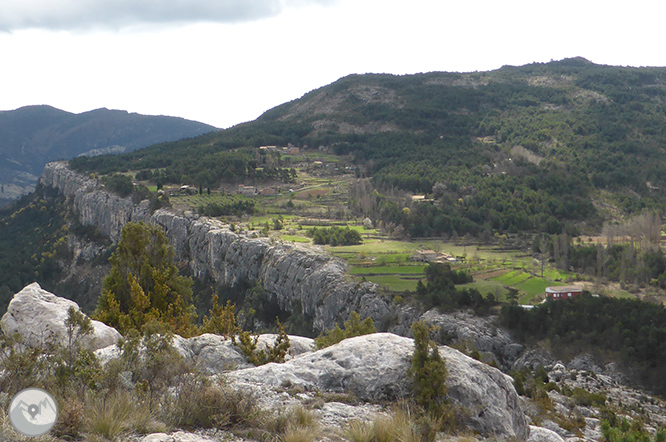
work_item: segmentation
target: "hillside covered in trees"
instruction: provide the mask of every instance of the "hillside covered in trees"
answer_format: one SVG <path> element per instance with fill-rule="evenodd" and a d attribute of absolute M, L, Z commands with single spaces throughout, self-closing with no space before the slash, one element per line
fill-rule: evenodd
<path fill-rule="evenodd" d="M 472 73 L 430 73 L 404 76 L 382 75 L 351 75 L 266 112 L 258 120 L 198 138 L 159 145 L 125 155 L 78 159 L 71 164 L 79 171 L 94 172 L 159 169 L 172 180 L 197 184 L 240 181 L 255 176 L 257 170 L 279 176 L 289 163 L 282 157 L 266 167 L 262 154 L 237 149 L 273 145 L 291 145 L 351 156 L 360 180 L 349 204 L 357 214 L 403 227 L 412 237 L 490 232 L 537 231 L 571 235 L 599 230 L 604 220 L 664 207 L 666 176 L 666 68 L 626 68 L 596 65 L 579 57 L 560 61 Z M 404 192 L 430 195 L 435 200 L 406 207 Z"/>

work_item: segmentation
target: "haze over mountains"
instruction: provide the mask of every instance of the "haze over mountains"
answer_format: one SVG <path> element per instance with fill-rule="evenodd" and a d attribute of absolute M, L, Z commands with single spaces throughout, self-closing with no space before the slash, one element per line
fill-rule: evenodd
<path fill-rule="evenodd" d="M 176 117 L 142 115 L 119 110 L 99 109 L 77 114 L 68 112 L 44 105 L 23 107 L 12 111 L 0 111 L 0 199 L 0 205 L 4 205 L 34 189 L 37 180 L 47 162 L 59 159 L 68 159 L 83 154 L 119 153 L 133 150 L 161 142 L 177 140 L 195 136 L 215 130 L 212 126 Z"/>

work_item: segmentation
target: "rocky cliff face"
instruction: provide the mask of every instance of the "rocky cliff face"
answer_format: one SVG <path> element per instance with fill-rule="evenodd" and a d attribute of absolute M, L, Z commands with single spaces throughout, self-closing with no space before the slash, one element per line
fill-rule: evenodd
<path fill-rule="evenodd" d="M 150 213 L 147 200 L 135 205 L 131 198 L 122 198 L 106 191 L 98 181 L 70 171 L 64 161 L 47 164 L 40 181 L 43 185 L 55 188 L 67 197 L 81 224 L 94 227 L 115 242 L 119 240 L 122 227 L 128 222 L 146 222 L 161 226 L 175 249 L 179 258 L 187 263 L 196 277 L 210 276 L 220 284 L 233 286 L 243 281 L 251 283 L 261 282 L 268 293 L 275 298 L 283 310 L 302 314 L 312 318 L 315 330 L 325 330 L 346 319 L 352 309 L 364 316 L 371 316 L 379 329 L 386 329 L 391 314 L 389 304 L 376 293 L 376 285 L 369 283 L 357 284 L 347 278 L 344 263 L 324 253 L 321 249 L 271 241 L 267 238 L 254 237 L 251 233 L 239 234 L 231 231 L 228 226 L 218 221 L 189 214 L 178 214 L 164 209 Z"/>

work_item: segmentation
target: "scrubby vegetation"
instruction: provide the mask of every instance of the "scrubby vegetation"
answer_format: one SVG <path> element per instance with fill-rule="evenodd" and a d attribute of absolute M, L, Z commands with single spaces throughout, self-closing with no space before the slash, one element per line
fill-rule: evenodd
<path fill-rule="evenodd" d="M 547 302 L 529 311 L 516 306 L 506 306 L 502 308 L 501 321 L 520 339 L 528 341 L 548 339 L 555 350 L 565 354 L 571 354 L 578 349 L 615 355 L 626 367 L 630 367 L 637 376 L 635 380 L 659 393 L 666 393 L 666 381 L 658 369 L 666 364 L 666 310 L 663 305 L 656 305 L 631 299 L 617 299 L 602 297 L 591 297 L 589 293 L 565 302 Z"/>
<path fill-rule="evenodd" d="M 51 288 L 63 273 L 58 261 L 69 258 L 68 241 L 69 229 L 67 225 L 67 213 L 63 204 L 64 198 L 55 194 L 54 190 L 38 186 L 35 194 L 25 197 L 14 206 L 13 210 L 0 212 L 0 284 L 0 311 L 4 311 L 13 294 L 38 279 L 46 289 Z"/>
<path fill-rule="evenodd" d="M 355 312 L 351 312 L 350 317 L 343 325 L 343 330 L 336 324 L 334 328 L 325 333 L 320 334 L 315 340 L 318 349 L 324 348 L 338 343 L 345 339 L 358 336 L 374 333 L 377 331 L 372 319 L 368 317 L 362 321 L 359 313 Z"/>
<path fill-rule="evenodd" d="M 314 243 L 322 245 L 329 244 L 332 246 L 355 245 L 362 243 L 362 238 L 359 232 L 348 227 L 344 228 L 336 227 L 331 227 L 329 228 L 313 228 L 308 231 L 308 236 L 312 237 Z"/>
<path fill-rule="evenodd" d="M 463 270 L 452 270 L 450 264 L 432 263 L 425 268 L 426 280 L 426 285 L 419 280 L 415 293 L 417 299 L 427 308 L 437 307 L 443 311 L 464 308 L 471 308 L 480 314 L 487 314 L 492 306 L 497 305 L 493 293 L 489 294 L 484 298 L 477 289 L 457 289 L 455 284 L 465 284 L 473 281 L 472 276 Z"/>

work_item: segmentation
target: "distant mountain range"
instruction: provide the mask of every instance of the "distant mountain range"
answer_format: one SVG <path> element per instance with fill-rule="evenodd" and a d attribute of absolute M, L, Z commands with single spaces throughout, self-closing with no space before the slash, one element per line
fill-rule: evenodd
<path fill-rule="evenodd" d="M 157 143 L 192 137 L 216 130 L 213 126 L 176 117 L 142 115 L 119 110 L 99 109 L 77 114 L 68 112 L 44 105 L 23 107 L 15 110 L 0 112 L 0 205 L 4 205 L 34 189 L 39 176 L 47 162 L 60 159 L 68 159 L 84 154 L 118 153 L 131 151 Z"/>

